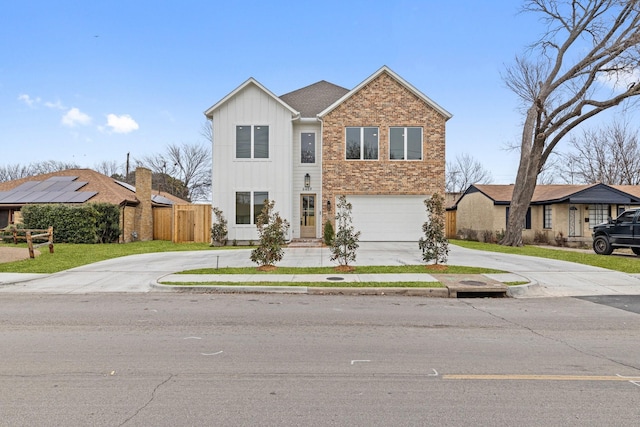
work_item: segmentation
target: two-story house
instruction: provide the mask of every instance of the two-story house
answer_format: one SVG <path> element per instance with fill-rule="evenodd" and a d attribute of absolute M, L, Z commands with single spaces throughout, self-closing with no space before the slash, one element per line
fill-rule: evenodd
<path fill-rule="evenodd" d="M 222 210 L 228 220 L 229 239 L 241 242 L 256 241 L 258 237 L 255 224 L 265 200 L 275 200 L 275 208 L 291 225 L 289 239 L 321 238 L 324 222 L 333 221 L 337 197 L 344 194 L 353 207 L 352 216 L 355 229 L 361 232 L 361 241 L 417 241 L 422 233 L 422 224 L 428 219 L 423 201 L 436 192 L 444 195 L 445 177 L 445 123 L 451 117 L 449 113 L 390 69 L 384 66 L 351 90 L 322 81 L 278 97 L 254 79 L 250 78 L 206 111 L 205 116 L 212 121 L 213 149 L 213 205 Z"/>

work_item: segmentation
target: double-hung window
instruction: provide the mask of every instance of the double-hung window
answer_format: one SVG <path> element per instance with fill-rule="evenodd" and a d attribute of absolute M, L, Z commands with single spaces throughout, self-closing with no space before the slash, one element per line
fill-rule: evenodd
<path fill-rule="evenodd" d="M 378 136 L 379 132 L 377 127 L 346 127 L 346 160 L 378 160 Z"/>
<path fill-rule="evenodd" d="M 389 135 L 389 156 L 390 160 L 422 160 L 422 127 L 391 127 Z"/>
<path fill-rule="evenodd" d="M 244 125 L 240 126 L 236 126 L 236 158 L 241 159 L 265 159 L 269 158 L 269 126 L 259 125 Z"/>
<path fill-rule="evenodd" d="M 246 191 L 244 192 L 236 192 L 236 224 L 256 224 L 258 215 L 260 214 L 268 198 L 268 192 L 262 191 Z"/>

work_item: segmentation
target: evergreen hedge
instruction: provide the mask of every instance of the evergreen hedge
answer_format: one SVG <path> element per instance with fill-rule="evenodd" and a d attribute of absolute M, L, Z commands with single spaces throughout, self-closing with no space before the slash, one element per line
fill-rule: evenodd
<path fill-rule="evenodd" d="M 25 205 L 21 210 L 24 227 L 34 229 L 45 229 L 52 225 L 54 229 L 54 243 L 106 243 L 117 242 L 120 233 L 119 226 L 119 210 L 117 205 L 105 203 L 93 203 L 84 205 L 76 206 L 61 204 L 33 204 Z"/>

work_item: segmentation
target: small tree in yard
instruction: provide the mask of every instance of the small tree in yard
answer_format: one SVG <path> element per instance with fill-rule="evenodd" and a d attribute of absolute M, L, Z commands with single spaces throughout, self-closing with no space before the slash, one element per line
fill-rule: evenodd
<path fill-rule="evenodd" d="M 422 227 L 425 237 L 421 237 L 419 241 L 419 247 L 422 251 L 422 258 L 425 263 L 433 261 L 435 264 L 446 263 L 449 250 L 448 246 L 448 242 L 445 236 L 445 213 L 443 197 L 436 193 L 430 199 L 426 199 L 424 202 L 429 219 L 424 223 Z"/>
<path fill-rule="evenodd" d="M 332 254 L 330 258 L 333 261 L 337 260 L 340 267 L 348 267 L 349 262 L 354 262 L 356 258 L 356 251 L 359 247 L 358 242 L 360 236 L 360 232 L 355 232 L 352 222 L 351 212 L 352 210 L 352 204 L 348 203 L 344 195 L 338 198 L 335 220 L 337 230 L 333 241 L 330 248 Z"/>
<path fill-rule="evenodd" d="M 227 221 L 223 214 L 223 211 L 219 209 L 214 207 L 213 209 L 213 213 L 216 219 L 216 223 L 213 224 L 211 230 L 212 246 L 224 246 L 227 244 L 228 230 L 227 225 Z"/>
<path fill-rule="evenodd" d="M 272 210 L 276 202 L 268 199 L 265 203 L 261 212 L 257 219 L 257 227 L 260 238 L 258 247 L 251 251 L 251 260 L 256 263 L 261 267 L 272 266 L 283 258 L 284 252 L 282 246 L 286 243 L 285 236 L 290 226 L 288 222 L 280 217 L 279 213 Z"/>

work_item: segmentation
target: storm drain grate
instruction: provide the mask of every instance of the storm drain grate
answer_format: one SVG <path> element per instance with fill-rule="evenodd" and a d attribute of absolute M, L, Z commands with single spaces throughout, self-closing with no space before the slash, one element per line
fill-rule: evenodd
<path fill-rule="evenodd" d="M 333 281 L 341 281 L 345 279 L 342 277 L 327 277 L 326 280 Z"/>

